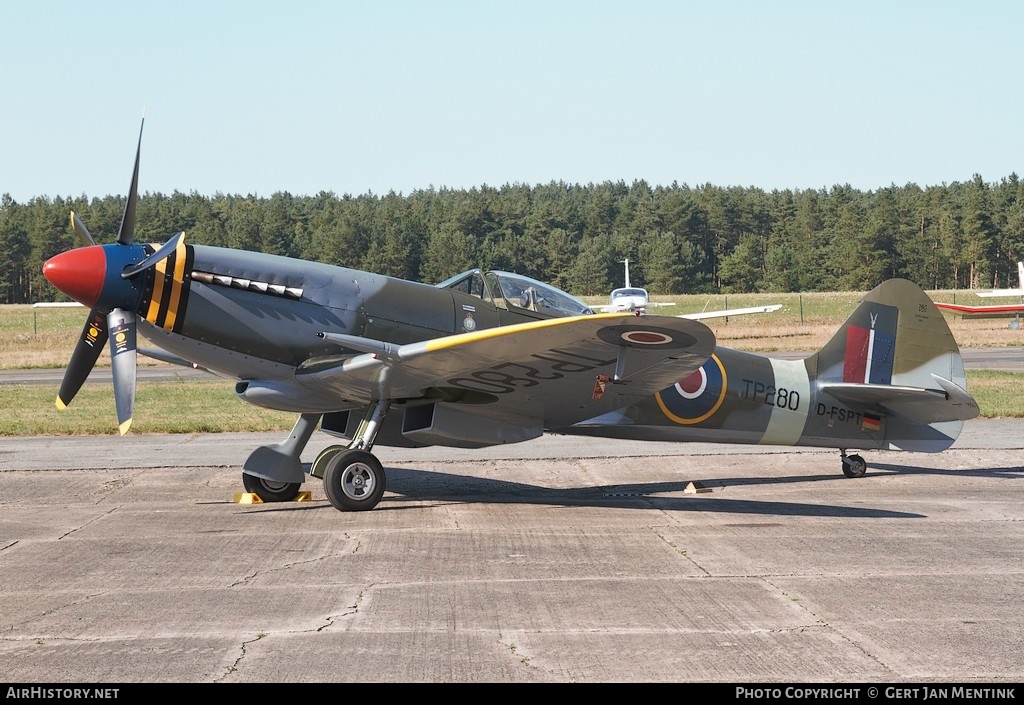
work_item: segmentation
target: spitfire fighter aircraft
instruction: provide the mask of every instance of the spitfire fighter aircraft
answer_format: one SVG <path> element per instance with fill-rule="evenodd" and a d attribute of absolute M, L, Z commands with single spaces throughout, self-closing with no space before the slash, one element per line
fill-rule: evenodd
<path fill-rule="evenodd" d="M 575 298 L 541 282 L 508 272 L 469 270 L 435 286 L 276 255 L 186 243 L 183 232 L 158 245 L 134 242 L 139 149 L 117 242 L 99 245 L 75 213 L 70 220 L 84 246 L 53 256 L 42 268 L 50 283 L 91 310 L 58 392 L 57 407 L 66 407 L 83 384 L 108 339 L 118 421 L 123 435 L 133 420 L 138 333 L 159 347 L 155 357 L 203 368 L 235 380 L 235 394 L 248 403 L 298 414 L 292 433 L 282 442 L 256 448 L 242 466 L 242 486 L 266 502 L 293 500 L 309 476 L 321 480 L 328 500 L 340 511 L 372 510 L 387 488 L 384 468 L 371 451 L 373 445 L 475 447 L 527 441 L 548 433 L 658 440 L 813 446 L 839 449 L 843 473 L 853 478 L 865 474 L 866 462 L 849 448 L 941 452 L 955 441 L 964 421 L 978 415 L 978 406 L 968 393 L 961 355 L 942 315 L 923 291 L 906 280 L 890 280 L 873 289 L 820 352 L 795 362 L 717 347 L 713 332 L 698 320 L 627 312 L 597 313 Z M 320 452 L 306 470 L 299 456 L 317 428 L 343 440 Z"/>

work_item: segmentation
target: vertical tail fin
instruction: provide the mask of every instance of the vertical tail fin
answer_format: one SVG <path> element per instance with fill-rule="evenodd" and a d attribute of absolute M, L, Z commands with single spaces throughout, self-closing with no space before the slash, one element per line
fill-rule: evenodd
<path fill-rule="evenodd" d="M 943 315 L 923 290 L 909 280 L 893 279 L 883 283 L 867 294 L 839 330 L 808 363 L 809 370 L 816 375 L 816 382 L 826 392 L 838 398 L 858 403 L 862 408 L 885 418 L 885 437 L 891 448 L 932 452 L 949 446 L 958 435 L 964 421 L 978 414 L 977 402 L 966 392 L 966 376 L 960 351 Z"/>

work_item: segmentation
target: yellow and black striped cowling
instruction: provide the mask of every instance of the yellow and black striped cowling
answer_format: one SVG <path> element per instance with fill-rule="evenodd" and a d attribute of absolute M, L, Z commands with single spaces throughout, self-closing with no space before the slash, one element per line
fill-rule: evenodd
<path fill-rule="evenodd" d="M 140 303 L 139 312 L 146 321 L 156 326 L 175 333 L 179 332 L 184 321 L 188 299 L 194 255 L 192 246 L 185 245 L 183 239 L 174 252 L 150 269 Z M 155 250 L 159 245 L 149 244 L 147 248 L 147 255 Z"/>

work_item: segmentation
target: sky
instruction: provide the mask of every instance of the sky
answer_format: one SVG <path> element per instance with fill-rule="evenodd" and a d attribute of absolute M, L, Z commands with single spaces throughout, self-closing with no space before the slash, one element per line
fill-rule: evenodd
<path fill-rule="evenodd" d="M 922 187 L 972 180 L 976 174 L 992 184 L 1021 171 L 1024 154 L 1024 3 L 1015 1 L 821 0 L 619 0 L 327 0 L 145 0 L 0 0 L 0 192 L 22 203 L 36 197 L 100 197 L 126 194 L 143 120 L 139 192 L 257 195 L 365 195 L 518 184 L 630 182 L 805 190 L 847 185 L 864 191 L 913 183 Z"/>

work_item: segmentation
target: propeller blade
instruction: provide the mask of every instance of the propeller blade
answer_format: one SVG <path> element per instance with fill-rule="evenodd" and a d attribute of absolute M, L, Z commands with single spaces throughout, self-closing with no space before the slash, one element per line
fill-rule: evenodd
<path fill-rule="evenodd" d="M 136 214 L 136 208 L 138 197 L 138 185 L 142 130 L 144 124 L 145 116 L 143 116 L 142 121 L 130 189 L 117 239 L 117 244 L 133 244 Z"/>
<path fill-rule="evenodd" d="M 108 314 L 107 319 L 115 400 L 120 434 L 124 435 L 129 429 L 132 419 L 136 387 L 137 347 L 137 326 L 135 314 L 128 310 L 115 308 Z"/>
<path fill-rule="evenodd" d="M 107 340 L 107 322 L 105 316 L 96 310 L 92 310 L 88 318 L 66 370 L 55 404 L 58 409 L 63 410 L 69 405 L 88 377 Z"/>
<path fill-rule="evenodd" d="M 90 233 L 85 225 L 74 211 L 71 211 L 71 225 L 83 246 L 91 246 L 96 244 Z"/>
<path fill-rule="evenodd" d="M 173 238 L 164 243 L 161 247 L 152 254 L 134 265 L 127 266 L 120 275 L 124 279 L 129 278 L 155 265 L 167 257 L 177 249 L 183 240 L 185 234 L 183 230 Z"/>

